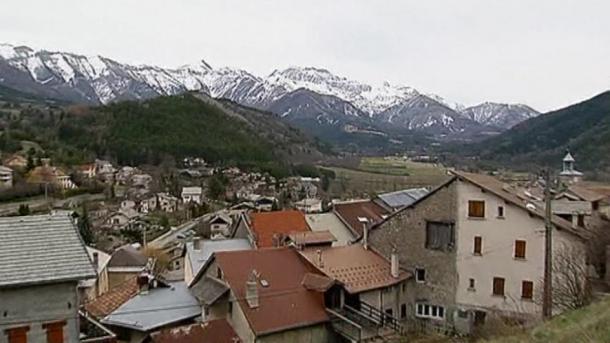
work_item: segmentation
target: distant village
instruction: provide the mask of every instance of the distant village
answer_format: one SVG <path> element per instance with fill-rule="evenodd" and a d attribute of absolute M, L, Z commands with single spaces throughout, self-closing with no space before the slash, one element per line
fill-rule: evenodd
<path fill-rule="evenodd" d="M 277 179 L 269 174 L 210 165 L 200 157 L 186 158 L 173 167 L 119 166 L 103 159 L 69 168 L 54 166 L 52 159 L 15 155 L 4 158 L 0 172 L 0 343 L 39 342 L 400 342 L 414 335 L 435 334 L 467 338 L 498 321 L 532 325 L 541 321 L 546 313 L 557 314 L 588 304 L 610 290 L 610 234 L 610 189 L 587 184 L 572 154 L 567 151 L 552 183 L 538 176 L 509 180 L 499 175 L 449 170 L 443 183 L 348 199 L 330 199 L 321 177 L 299 176 Z M 545 256 L 552 256 L 551 295 L 545 300 Z M 552 232 L 550 255 L 546 255 L 547 229 Z"/>

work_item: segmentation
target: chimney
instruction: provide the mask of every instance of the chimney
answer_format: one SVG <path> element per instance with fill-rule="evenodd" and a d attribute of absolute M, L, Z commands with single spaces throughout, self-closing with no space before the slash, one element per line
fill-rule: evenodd
<path fill-rule="evenodd" d="M 145 273 L 140 273 L 142 274 L 138 275 L 137 282 L 139 289 L 139 293 L 142 294 L 147 294 L 149 290 L 149 278 L 147 274 Z"/>
<path fill-rule="evenodd" d="M 193 246 L 194 250 L 200 250 L 201 248 L 201 238 L 199 237 L 194 237 L 193 240 Z"/>
<path fill-rule="evenodd" d="M 369 221 L 368 218 L 364 217 L 358 217 L 358 221 L 363 224 L 363 238 L 362 243 L 365 250 L 368 250 L 368 225 Z"/>
<path fill-rule="evenodd" d="M 324 267 L 322 255 L 322 250 L 318 249 L 317 252 L 318 266 L 319 268 L 323 268 Z"/>
<path fill-rule="evenodd" d="M 250 308 L 258 308 L 259 304 L 259 300 L 257 280 L 258 278 L 256 271 L 254 269 L 246 282 L 246 300 Z"/>
<path fill-rule="evenodd" d="M 98 272 L 99 264 L 99 253 L 97 252 L 93 252 L 93 263 L 96 273 Z"/>
<path fill-rule="evenodd" d="M 395 248 L 392 250 L 391 257 L 391 276 L 394 278 L 398 278 L 399 276 L 399 260 L 396 249 Z"/>

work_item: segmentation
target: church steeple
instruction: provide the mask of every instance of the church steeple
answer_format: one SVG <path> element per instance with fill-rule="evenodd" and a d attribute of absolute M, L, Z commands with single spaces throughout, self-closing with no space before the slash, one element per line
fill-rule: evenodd
<path fill-rule="evenodd" d="M 562 170 L 559 174 L 561 178 L 570 183 L 577 182 L 582 178 L 583 174 L 574 168 L 575 162 L 574 158 L 568 148 L 565 155 L 563 159 L 563 166 Z"/>

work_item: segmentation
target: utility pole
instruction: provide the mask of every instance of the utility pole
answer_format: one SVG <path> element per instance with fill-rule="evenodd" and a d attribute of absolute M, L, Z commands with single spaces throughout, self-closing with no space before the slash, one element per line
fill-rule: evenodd
<path fill-rule="evenodd" d="M 546 168 L 543 172 L 545 183 L 544 191 L 545 203 L 545 242 L 544 275 L 543 305 L 542 303 L 543 317 L 549 320 L 552 316 L 552 309 L 553 305 L 552 296 L 552 224 L 551 219 L 552 215 L 551 204 L 551 176 L 550 169 Z"/>

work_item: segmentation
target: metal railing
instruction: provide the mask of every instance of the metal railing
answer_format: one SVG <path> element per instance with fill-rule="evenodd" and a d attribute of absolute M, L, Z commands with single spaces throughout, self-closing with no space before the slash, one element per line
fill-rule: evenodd
<path fill-rule="evenodd" d="M 360 342 L 362 338 L 362 327 L 348 318 L 333 310 L 327 309 L 328 314 L 329 312 L 332 327 L 336 332 L 349 339 L 356 342 Z"/>
<path fill-rule="evenodd" d="M 403 327 L 398 319 L 380 310 L 375 307 L 364 302 L 360 302 L 360 309 L 358 310 L 345 304 L 345 307 L 350 311 L 362 314 L 366 316 L 381 326 L 390 328 L 394 331 L 399 334 L 403 334 Z"/>

